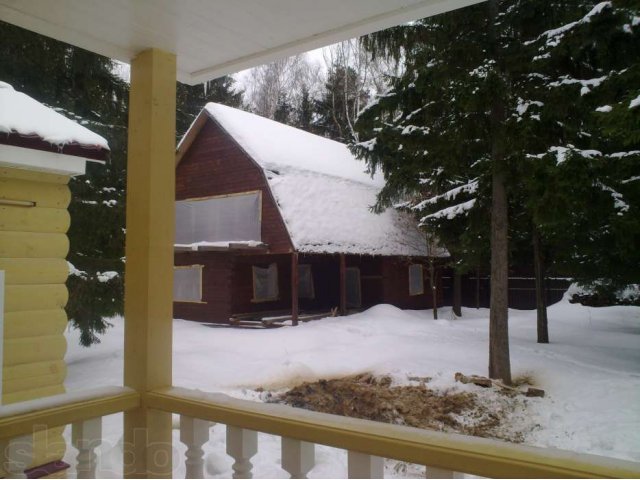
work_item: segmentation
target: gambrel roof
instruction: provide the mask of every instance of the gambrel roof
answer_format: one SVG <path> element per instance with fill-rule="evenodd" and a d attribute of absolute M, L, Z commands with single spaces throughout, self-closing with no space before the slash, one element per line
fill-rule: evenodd
<path fill-rule="evenodd" d="M 384 184 L 383 176 L 367 174 L 365 163 L 355 158 L 344 144 L 250 113 L 215 103 L 208 103 L 178 146 L 178 162 L 187 150 L 205 121 L 210 118 L 227 133 L 263 171 L 296 250 L 300 252 L 319 253 L 343 253 L 377 255 L 428 256 L 424 232 L 420 232 L 412 215 L 390 208 L 380 214 L 373 213 L 371 208 L 375 203 L 377 194 Z"/>

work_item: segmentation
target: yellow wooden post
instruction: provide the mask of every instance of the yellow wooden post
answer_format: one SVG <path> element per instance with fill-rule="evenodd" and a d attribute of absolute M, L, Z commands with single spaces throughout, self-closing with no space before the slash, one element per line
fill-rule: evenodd
<path fill-rule="evenodd" d="M 126 233 L 125 306 L 125 352 L 124 383 L 142 394 L 141 408 L 124 414 L 124 474 L 128 477 L 171 477 L 171 415 L 145 407 L 144 393 L 152 389 L 172 385 L 172 303 L 174 223 L 176 69 L 176 55 L 155 49 L 142 51 L 132 62 L 129 114 Z"/>

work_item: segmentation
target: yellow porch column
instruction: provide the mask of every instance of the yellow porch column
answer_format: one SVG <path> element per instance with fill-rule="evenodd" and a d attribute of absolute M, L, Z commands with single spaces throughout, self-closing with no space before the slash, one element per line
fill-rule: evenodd
<path fill-rule="evenodd" d="M 144 393 L 155 388 L 172 385 L 172 301 L 174 224 L 176 70 L 176 55 L 151 48 L 139 54 L 131 63 L 131 82 L 129 112 L 126 230 L 125 308 L 125 352 L 124 383 L 143 394 L 141 408 L 124 415 L 124 474 L 128 477 L 170 477 L 172 472 L 171 455 L 171 415 L 146 408 Z"/>

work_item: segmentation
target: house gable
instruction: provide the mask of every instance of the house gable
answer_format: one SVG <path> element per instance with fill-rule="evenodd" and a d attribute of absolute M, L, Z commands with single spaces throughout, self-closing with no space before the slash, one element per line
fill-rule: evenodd
<path fill-rule="evenodd" d="M 261 232 L 262 242 L 267 244 L 270 253 L 287 253 L 293 250 L 292 242 L 266 179 L 263 171 L 223 129 L 210 118 L 201 128 L 186 151 L 181 157 L 176 169 L 176 200 L 180 200 L 236 194 L 241 192 L 262 191 L 262 211 Z"/>

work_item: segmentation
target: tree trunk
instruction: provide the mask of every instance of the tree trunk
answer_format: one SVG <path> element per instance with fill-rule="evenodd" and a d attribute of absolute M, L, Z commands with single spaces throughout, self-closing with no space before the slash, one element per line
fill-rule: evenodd
<path fill-rule="evenodd" d="M 491 42 L 490 53 L 496 62 L 496 70 L 492 73 L 493 93 L 490 116 L 490 132 L 492 171 L 491 247 L 490 311 L 489 346 L 489 377 L 502 380 L 506 384 L 511 384 L 511 377 L 508 330 L 508 202 L 506 189 L 505 126 L 505 97 L 508 96 L 505 68 L 495 27 L 498 16 L 498 0 L 489 0 L 489 34 Z"/>
<path fill-rule="evenodd" d="M 429 265 L 430 277 L 430 283 L 432 295 L 432 300 L 433 318 L 438 320 L 437 301 L 437 290 L 435 282 L 435 263 L 433 259 L 430 259 Z"/>
<path fill-rule="evenodd" d="M 532 233 L 532 238 L 534 259 L 535 282 L 537 317 L 537 343 L 549 343 L 547 310 L 544 284 L 545 275 L 544 266 L 544 261 L 541 250 L 541 240 L 536 227 L 534 225 Z"/>
<path fill-rule="evenodd" d="M 476 270 L 476 309 L 480 309 L 480 267 L 478 266 Z"/>
<path fill-rule="evenodd" d="M 458 317 L 462 317 L 461 308 L 461 277 L 460 272 L 454 271 L 453 284 L 453 313 Z"/>
<path fill-rule="evenodd" d="M 511 383 L 508 329 L 508 213 L 504 174 L 500 171 L 494 170 L 492 177 L 491 248 L 490 310 L 490 319 L 489 378 L 500 379 L 507 384 Z"/>

